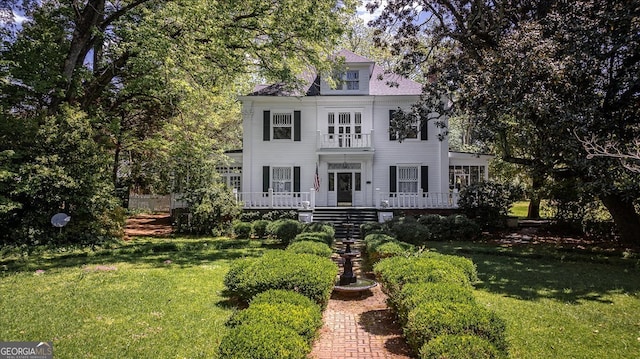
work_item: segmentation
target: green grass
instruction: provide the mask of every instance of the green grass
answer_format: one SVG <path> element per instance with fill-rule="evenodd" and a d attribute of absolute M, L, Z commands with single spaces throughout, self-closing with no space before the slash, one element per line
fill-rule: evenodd
<path fill-rule="evenodd" d="M 215 358 L 220 340 L 227 330 L 224 324 L 235 309 L 224 295 L 223 278 L 232 260 L 239 257 L 257 255 L 267 246 L 266 242 L 207 238 L 209 239 L 153 239 L 132 241 L 110 249 L 86 250 L 46 251 L 30 255 L 6 251 L 0 259 L 0 341 L 53 341 L 55 358 Z"/>
<path fill-rule="evenodd" d="M 519 218 L 526 218 L 528 214 L 528 211 L 529 201 L 518 201 L 513 204 L 509 211 L 509 215 L 511 216 L 515 216 Z"/>
<path fill-rule="evenodd" d="M 510 347 L 510 358 L 637 358 L 640 351 L 640 263 L 634 258 L 618 258 L 612 255 L 587 253 L 565 253 L 543 248 L 508 248 L 469 243 L 448 244 L 436 242 L 432 247 L 439 252 L 463 255 L 472 259 L 477 266 L 481 282 L 477 284 L 475 293 L 479 302 L 498 313 L 507 323 L 507 337 Z"/>

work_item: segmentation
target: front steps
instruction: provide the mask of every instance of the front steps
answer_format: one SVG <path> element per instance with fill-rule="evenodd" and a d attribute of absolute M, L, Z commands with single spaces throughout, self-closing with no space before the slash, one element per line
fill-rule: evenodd
<path fill-rule="evenodd" d="M 313 221 L 316 222 L 331 223 L 334 227 L 336 232 L 335 237 L 338 240 L 346 238 L 347 230 L 343 223 L 353 223 L 351 237 L 355 239 L 360 239 L 360 224 L 368 222 L 376 222 L 378 221 L 376 209 L 334 208 L 315 208 L 313 212 Z"/>

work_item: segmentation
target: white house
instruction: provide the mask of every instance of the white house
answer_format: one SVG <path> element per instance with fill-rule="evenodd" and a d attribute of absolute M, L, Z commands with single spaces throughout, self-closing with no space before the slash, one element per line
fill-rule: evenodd
<path fill-rule="evenodd" d="M 247 208 L 361 207 L 374 208 L 456 208 L 457 187 L 488 178 L 487 164 L 488 156 L 449 152 L 447 137 L 438 139 L 441 130 L 431 121 L 418 122 L 412 136 L 401 142 L 397 141 L 395 134 L 389 131 L 390 115 L 399 108 L 407 110 L 417 101 L 421 92 L 421 84 L 399 76 L 384 74 L 383 69 L 370 60 L 344 50 L 336 55 L 344 57 L 345 69 L 337 86 L 332 87 L 319 76 L 312 76 L 306 88 L 299 92 L 289 92 L 280 84 L 257 87 L 252 94 L 241 97 L 243 122 L 243 151 L 230 154 L 236 161 L 234 167 L 225 170 L 223 175 Z M 388 86 L 390 80 L 398 86 Z"/>

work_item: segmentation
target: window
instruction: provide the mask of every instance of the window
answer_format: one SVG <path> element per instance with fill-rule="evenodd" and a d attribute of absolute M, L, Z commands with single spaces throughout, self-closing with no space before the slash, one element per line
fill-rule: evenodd
<path fill-rule="evenodd" d="M 344 82 L 343 89 L 350 90 L 359 90 L 359 71 L 347 71 L 344 78 Z"/>
<path fill-rule="evenodd" d="M 221 182 L 225 184 L 230 188 L 234 189 L 241 190 L 241 179 L 242 167 L 220 167 L 216 169 L 221 176 Z"/>
<path fill-rule="evenodd" d="M 362 133 L 362 112 L 357 112 L 346 111 L 342 112 L 329 112 L 327 117 L 328 121 L 328 139 L 331 140 L 337 139 L 337 147 L 347 147 L 357 146 L 359 142 L 355 142 L 352 140 L 360 140 L 363 138 Z"/>
<path fill-rule="evenodd" d="M 485 166 L 449 166 L 449 186 L 451 189 L 455 188 L 459 190 L 470 184 L 474 184 L 479 182 L 484 181 L 486 171 Z"/>
<path fill-rule="evenodd" d="M 419 179 L 418 174 L 418 167 L 398 167 L 398 191 L 406 193 L 418 193 L 418 183 Z"/>
<path fill-rule="evenodd" d="M 273 167 L 272 170 L 271 183 L 271 187 L 274 192 L 292 192 L 292 167 Z"/>
<path fill-rule="evenodd" d="M 273 113 L 272 119 L 273 135 L 273 139 L 292 139 L 292 113 Z"/>

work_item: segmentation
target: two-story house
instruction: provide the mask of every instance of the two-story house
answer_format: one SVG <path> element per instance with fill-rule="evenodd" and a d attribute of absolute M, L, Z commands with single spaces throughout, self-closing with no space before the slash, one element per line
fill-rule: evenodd
<path fill-rule="evenodd" d="M 345 68 L 333 86 L 319 76 L 310 74 L 306 88 L 296 92 L 288 91 L 280 84 L 258 86 L 253 93 L 241 97 L 243 122 L 243 150 L 230 155 L 236 159 L 236 165 L 223 174 L 247 208 L 359 207 L 422 208 L 451 208 L 456 206 L 457 187 L 487 178 L 487 156 L 449 152 L 447 137 L 440 141 L 438 137 L 442 130 L 436 127 L 433 121 L 417 121 L 415 128 L 401 143 L 390 129 L 390 117 L 399 108 L 407 110 L 419 99 L 421 84 L 402 77 L 387 74 L 371 60 L 343 50 L 336 55 L 344 58 Z M 395 86 L 389 86 L 390 80 Z"/>

